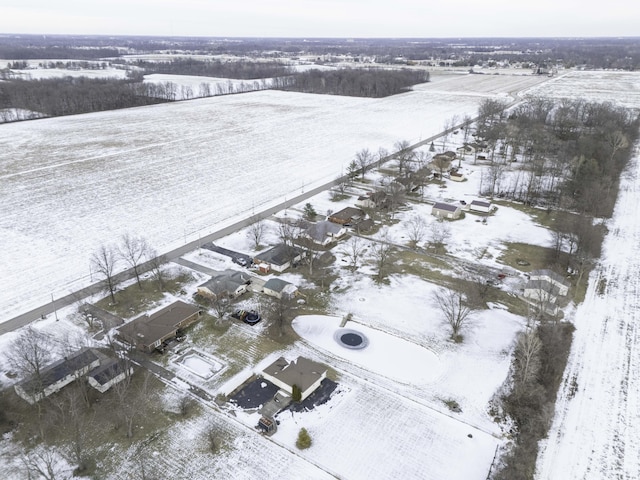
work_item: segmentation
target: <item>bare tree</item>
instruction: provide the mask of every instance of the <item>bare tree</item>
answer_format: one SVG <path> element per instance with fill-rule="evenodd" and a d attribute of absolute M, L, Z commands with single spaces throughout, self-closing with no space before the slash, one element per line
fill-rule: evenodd
<path fill-rule="evenodd" d="M 254 247 L 257 250 L 259 247 L 266 230 L 266 225 L 264 220 L 259 216 L 257 215 L 251 218 L 251 224 L 248 229 L 247 234 L 252 239 Z"/>
<path fill-rule="evenodd" d="M 514 377 L 516 389 L 521 390 L 537 380 L 537 376 L 541 366 L 540 353 L 542 348 L 542 344 L 535 329 L 529 328 L 518 336 L 516 347 L 514 352 L 515 360 L 515 368 Z"/>
<path fill-rule="evenodd" d="M 446 221 L 442 219 L 438 219 L 430 224 L 430 240 L 433 245 L 437 247 L 443 247 L 451 236 L 451 230 L 449 225 Z"/>
<path fill-rule="evenodd" d="M 403 185 L 397 182 L 392 182 L 386 187 L 385 191 L 387 194 L 388 203 L 392 218 L 394 217 L 395 213 L 398 209 L 404 202 L 406 189 Z"/>
<path fill-rule="evenodd" d="M 232 305 L 226 293 L 219 289 L 219 292 L 213 291 L 214 295 L 209 298 L 209 304 L 216 314 L 217 319 L 217 323 L 221 323 L 224 319 L 232 310 Z M 215 290 L 217 288 L 211 287 Z"/>
<path fill-rule="evenodd" d="M 288 298 L 284 297 L 271 299 L 266 309 L 271 320 L 270 327 L 272 334 L 277 338 L 284 337 L 286 324 L 292 308 L 291 302 Z"/>
<path fill-rule="evenodd" d="M 385 162 L 389 155 L 389 153 L 384 147 L 380 147 L 376 155 L 376 162 L 378 167 L 379 167 Z"/>
<path fill-rule="evenodd" d="M 112 387 L 114 392 L 116 402 L 115 409 L 118 420 L 124 424 L 126 430 L 125 433 L 127 438 L 133 437 L 133 429 L 136 419 L 145 408 L 148 403 L 149 383 L 152 375 L 149 371 L 145 371 L 142 378 L 136 378 L 131 375 L 127 375 L 123 380 Z"/>
<path fill-rule="evenodd" d="M 142 237 L 132 235 L 126 232 L 121 238 L 121 243 L 119 249 L 119 256 L 133 269 L 138 286 L 142 288 L 139 269 L 140 265 L 147 255 L 149 248 L 147 241 Z"/>
<path fill-rule="evenodd" d="M 449 289 L 441 288 L 433 293 L 433 298 L 436 304 L 444 316 L 446 324 L 450 327 L 452 339 L 457 342 L 462 342 L 462 337 L 461 332 L 468 327 L 471 320 L 472 311 L 468 305 L 463 294 L 457 291 Z"/>
<path fill-rule="evenodd" d="M 332 199 L 336 199 L 345 195 L 347 185 L 342 175 L 339 175 L 334 181 L 334 189 L 332 192 Z"/>
<path fill-rule="evenodd" d="M 414 153 L 410 145 L 409 141 L 405 140 L 395 142 L 394 147 L 396 151 L 395 156 L 398 167 L 398 174 L 401 178 L 407 169 L 408 165 L 414 158 Z"/>
<path fill-rule="evenodd" d="M 364 243 L 360 237 L 352 236 L 350 240 L 344 243 L 340 251 L 347 259 L 349 264 L 349 268 L 353 271 L 357 269 L 360 262 L 363 256 L 366 251 L 366 247 Z"/>
<path fill-rule="evenodd" d="M 30 451 L 23 454 L 21 458 L 23 464 L 25 468 L 28 479 L 36 479 L 53 480 L 66 478 L 65 466 L 62 457 L 52 448 L 45 445 L 41 445 L 36 449 Z"/>
<path fill-rule="evenodd" d="M 115 296 L 115 281 L 114 279 L 115 267 L 118 261 L 118 256 L 114 248 L 103 244 L 97 251 L 92 254 L 91 261 L 93 267 L 99 274 L 103 276 L 111 297 L 112 303 L 116 303 Z"/>
<path fill-rule="evenodd" d="M 42 332 L 31 327 L 27 327 L 10 345 L 7 352 L 7 359 L 10 366 L 18 375 L 21 380 L 25 382 L 25 391 L 35 400 L 41 437 L 44 437 L 43 416 L 42 405 L 40 401 L 44 396 L 45 382 L 44 373 L 51 360 L 51 351 L 53 344 L 51 337 Z"/>
<path fill-rule="evenodd" d="M 506 170 L 506 164 L 499 162 L 493 162 L 483 170 L 483 175 L 485 182 L 484 182 L 486 190 L 480 193 L 488 195 L 491 199 L 495 195 L 496 191 L 499 187 L 503 177 Z"/>
<path fill-rule="evenodd" d="M 157 251 L 153 249 L 148 250 L 149 259 L 150 271 L 155 280 L 159 283 L 160 290 L 164 290 L 166 283 L 168 279 L 168 274 L 164 271 L 164 266 L 167 262 L 165 255 L 159 255 Z"/>
<path fill-rule="evenodd" d="M 376 282 L 380 283 L 383 279 L 385 270 L 389 263 L 393 247 L 389 241 L 388 232 L 385 232 L 381 237 L 379 241 L 375 242 L 372 248 L 373 259 L 376 270 Z"/>
<path fill-rule="evenodd" d="M 423 217 L 418 215 L 412 215 L 405 223 L 407 230 L 407 234 L 409 238 L 411 247 L 415 248 L 423 241 L 426 236 L 427 232 L 427 224 Z"/>
<path fill-rule="evenodd" d="M 364 181 L 365 175 L 369 168 L 372 164 L 374 160 L 374 156 L 369 150 L 365 148 L 356 153 L 356 157 L 355 159 L 360 171 L 361 179 Z"/>

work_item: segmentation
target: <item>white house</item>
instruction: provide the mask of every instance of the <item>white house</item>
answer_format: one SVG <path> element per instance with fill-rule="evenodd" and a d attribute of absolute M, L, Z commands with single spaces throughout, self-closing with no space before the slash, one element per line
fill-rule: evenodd
<path fill-rule="evenodd" d="M 347 233 L 347 229 L 343 226 L 326 220 L 310 225 L 304 233 L 304 236 L 308 238 L 313 242 L 319 245 L 325 246 L 332 242 L 336 241 Z"/>
<path fill-rule="evenodd" d="M 267 271 L 272 269 L 278 272 L 283 272 L 293 264 L 303 259 L 304 251 L 296 247 L 283 244 L 279 244 L 267 250 L 256 255 L 253 262 L 260 268 Z"/>
<path fill-rule="evenodd" d="M 295 295 L 298 290 L 296 286 L 291 283 L 286 281 L 279 278 L 271 278 L 266 281 L 263 287 L 263 292 L 267 295 L 272 296 L 279 299 L 284 298 L 291 298 Z"/>
<path fill-rule="evenodd" d="M 219 295 L 228 296 L 234 298 L 246 292 L 251 279 L 248 274 L 244 272 L 229 269 L 219 273 L 203 284 L 197 287 L 197 293 L 206 298 L 214 298 Z"/>
<path fill-rule="evenodd" d="M 562 296 L 566 296 L 569 290 L 570 284 L 565 278 L 555 272 L 551 270 L 545 269 L 540 270 L 535 270 L 530 272 L 529 277 L 531 281 L 546 281 L 554 285 L 557 289 L 558 295 Z"/>
<path fill-rule="evenodd" d="M 131 375 L 134 371 L 132 366 L 125 367 L 122 362 L 111 358 L 110 360 L 90 372 L 87 377 L 89 385 L 102 393 L 106 392 L 108 390 L 114 385 L 125 379 L 127 375 Z"/>
<path fill-rule="evenodd" d="M 560 295 L 558 287 L 554 284 L 546 280 L 531 280 L 525 285 L 523 294 L 525 297 L 539 303 L 544 302 L 555 304 L 557 301 Z"/>
<path fill-rule="evenodd" d="M 38 378 L 33 377 L 26 379 L 15 385 L 14 389 L 18 395 L 29 403 L 34 404 L 44 398 L 57 392 L 70 383 L 86 374 L 91 370 L 100 365 L 100 359 L 93 349 L 88 348 L 84 348 L 79 351 L 54 363 L 47 366 L 41 370 Z"/>
<path fill-rule="evenodd" d="M 298 387 L 302 393 L 301 400 L 305 399 L 315 391 L 320 385 L 323 379 L 326 378 L 327 368 L 319 363 L 309 360 L 303 357 L 298 357 L 297 360 L 289 362 L 281 357 L 262 371 L 263 378 L 277 386 L 290 396 L 292 395 L 294 385 Z"/>

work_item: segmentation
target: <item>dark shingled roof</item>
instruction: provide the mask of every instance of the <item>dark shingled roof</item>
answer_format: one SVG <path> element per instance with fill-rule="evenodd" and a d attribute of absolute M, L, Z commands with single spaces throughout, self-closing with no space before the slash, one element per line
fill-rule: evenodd
<path fill-rule="evenodd" d="M 111 359 L 99 367 L 91 371 L 88 376 L 92 377 L 99 385 L 104 385 L 125 371 L 125 369 L 122 365 L 122 363 L 114 359 Z"/>

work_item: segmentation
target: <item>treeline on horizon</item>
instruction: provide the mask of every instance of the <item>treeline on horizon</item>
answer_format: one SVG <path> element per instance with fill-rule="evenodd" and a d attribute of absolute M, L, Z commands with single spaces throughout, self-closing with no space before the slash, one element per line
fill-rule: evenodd
<path fill-rule="evenodd" d="M 321 39 L 283 38 L 237 38 L 233 39 L 192 37 L 93 36 L 6 35 L 0 38 L 0 58 L 8 60 L 35 59 L 91 59 L 114 58 L 127 54 L 154 53 L 215 55 L 227 54 L 259 59 L 259 58 L 303 55 L 332 56 L 346 55 L 372 57 L 378 63 L 392 63 L 439 59 L 447 59 L 459 66 L 473 66 L 481 62 L 504 60 L 537 64 L 559 62 L 566 66 L 580 65 L 589 68 L 636 70 L 640 68 L 640 43 L 637 38 L 467 38 L 445 39 L 423 38 L 409 39 L 362 38 L 352 39 L 329 38 Z"/>
<path fill-rule="evenodd" d="M 400 69 L 359 68 L 357 69 L 347 69 L 325 70 L 313 69 L 290 76 L 275 79 L 274 88 L 283 90 L 309 93 L 378 98 L 405 92 L 412 85 L 428 82 L 430 77 L 429 72 L 422 70 Z"/>
<path fill-rule="evenodd" d="M 225 62 L 218 60 L 201 60 L 186 58 L 177 58 L 167 62 L 152 62 L 140 60 L 132 63 L 124 63 L 128 65 L 133 65 L 141 70 L 146 74 L 158 73 L 163 74 L 187 75 L 215 77 L 250 80 L 283 76 L 294 73 L 291 68 L 279 62 L 257 61 L 241 61 Z"/>

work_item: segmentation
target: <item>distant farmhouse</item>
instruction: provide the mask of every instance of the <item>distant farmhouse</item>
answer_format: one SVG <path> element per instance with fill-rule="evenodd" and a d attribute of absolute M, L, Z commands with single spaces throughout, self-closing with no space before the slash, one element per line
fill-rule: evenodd
<path fill-rule="evenodd" d="M 199 307 L 180 301 L 176 301 L 170 305 L 150 315 L 146 314 L 131 321 L 123 325 L 117 329 L 117 337 L 127 343 L 144 352 L 150 352 L 157 348 L 161 347 L 162 343 L 176 336 L 179 330 L 188 326 L 197 321 L 203 312 Z"/>

